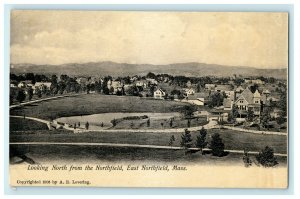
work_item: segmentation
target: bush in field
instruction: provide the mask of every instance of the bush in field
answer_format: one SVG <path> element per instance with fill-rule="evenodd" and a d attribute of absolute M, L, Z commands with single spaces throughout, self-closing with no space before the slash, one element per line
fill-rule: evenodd
<path fill-rule="evenodd" d="M 113 127 L 117 125 L 117 123 L 116 119 L 113 119 L 111 122 L 113 126 Z"/>
<path fill-rule="evenodd" d="M 213 156 L 217 156 L 220 157 L 224 155 L 224 150 L 225 146 L 222 140 L 222 139 L 218 133 L 216 133 L 212 135 L 212 139 L 210 145 L 211 151 Z"/>
<path fill-rule="evenodd" d="M 244 151 L 243 160 L 245 167 L 250 167 L 252 164 L 252 162 L 247 151 L 245 149 Z"/>
<path fill-rule="evenodd" d="M 151 126 L 150 125 L 150 119 L 148 119 L 147 122 L 147 127 Z"/>
<path fill-rule="evenodd" d="M 271 147 L 267 146 L 256 156 L 256 160 L 263 166 L 266 167 L 272 167 L 278 164 L 276 157 L 274 155 L 274 151 Z"/>
<path fill-rule="evenodd" d="M 175 140 L 175 136 L 173 135 L 170 137 L 169 146 L 173 146 L 173 144 Z"/>

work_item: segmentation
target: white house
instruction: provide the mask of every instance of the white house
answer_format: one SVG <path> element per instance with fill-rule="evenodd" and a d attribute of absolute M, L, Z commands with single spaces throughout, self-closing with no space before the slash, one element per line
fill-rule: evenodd
<path fill-rule="evenodd" d="M 195 94 L 195 90 L 191 88 L 188 88 L 184 90 L 184 95 L 189 96 L 190 95 L 194 95 Z"/>
<path fill-rule="evenodd" d="M 49 90 L 50 90 L 50 88 L 52 84 L 51 82 L 36 82 L 34 86 L 36 88 L 42 89 L 45 88 Z"/>
<path fill-rule="evenodd" d="M 235 102 L 235 104 L 239 110 L 240 114 L 246 114 L 246 111 L 251 110 L 253 111 L 255 115 L 260 115 L 261 107 L 261 96 L 260 94 L 256 89 L 255 93 L 253 93 L 248 89 L 250 88 L 246 88 L 239 96 Z"/>
<path fill-rule="evenodd" d="M 214 84 L 205 84 L 205 90 L 215 90 L 216 85 Z"/>
<path fill-rule="evenodd" d="M 157 85 L 158 84 L 157 80 L 150 78 L 146 78 L 147 81 L 151 83 L 149 84 Z"/>
<path fill-rule="evenodd" d="M 43 91 L 48 90 L 50 90 L 52 83 L 50 82 L 36 82 L 34 86 L 32 87 L 33 89 L 33 93 L 36 93 L 36 89 L 39 88 L 39 90 Z"/>
<path fill-rule="evenodd" d="M 112 94 L 116 94 L 118 90 L 119 91 L 122 91 L 123 84 L 119 81 L 111 81 L 109 80 L 107 84 L 108 89 L 114 88 L 113 89 L 113 90 Z"/>
<path fill-rule="evenodd" d="M 157 89 L 154 93 L 154 98 L 157 99 L 163 99 L 166 95 L 166 93 L 161 89 Z"/>
<path fill-rule="evenodd" d="M 27 80 L 19 82 L 18 87 L 21 88 L 26 88 L 28 84 L 31 84 L 31 81 L 30 80 Z"/>
<path fill-rule="evenodd" d="M 147 83 L 146 82 L 141 80 L 142 81 L 137 81 L 136 80 L 135 85 L 139 87 L 147 88 Z"/>
<path fill-rule="evenodd" d="M 245 83 L 252 84 L 250 83 L 257 84 L 265 84 L 265 82 L 259 79 L 252 79 L 252 80 L 248 78 L 246 78 L 244 79 Z"/>

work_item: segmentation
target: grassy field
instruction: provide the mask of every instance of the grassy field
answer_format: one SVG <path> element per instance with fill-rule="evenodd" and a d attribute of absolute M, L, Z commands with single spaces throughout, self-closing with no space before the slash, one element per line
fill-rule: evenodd
<path fill-rule="evenodd" d="M 147 119 L 141 120 L 123 120 L 119 122 L 118 122 L 116 126 L 112 127 L 112 129 L 131 129 L 129 128 L 136 129 L 159 129 L 178 128 L 188 128 L 188 120 L 187 120 L 183 118 L 175 118 L 172 123 L 172 127 L 170 124 L 170 119 L 165 119 L 151 120 L 151 121 L 148 127 L 147 124 Z M 197 126 L 201 126 L 207 124 L 208 122 L 206 117 L 198 117 L 200 118 L 190 120 L 190 127 Z"/>
<path fill-rule="evenodd" d="M 91 94 L 89 95 L 84 95 L 62 98 L 43 102 L 13 109 L 10 112 L 11 115 L 23 115 L 35 117 L 43 119 L 47 119 L 71 116 L 80 115 L 87 115 L 100 113 L 115 112 L 162 112 L 160 113 L 169 112 L 177 112 L 181 110 L 187 104 L 172 101 L 156 100 L 152 99 L 148 99 L 131 96 L 99 95 L 101 94 Z"/>
<path fill-rule="evenodd" d="M 39 146 L 12 146 L 10 149 L 14 155 L 17 155 L 25 159 L 29 159 L 31 163 L 37 163 L 41 164 L 46 163 L 74 164 L 79 163 L 86 164 L 87 162 L 90 164 L 97 164 L 105 162 L 113 162 L 117 163 L 128 162 L 132 163 L 139 162 L 147 163 L 160 162 L 166 164 L 176 164 L 219 165 L 236 165 L 243 166 L 242 154 L 228 154 L 227 156 L 219 157 L 212 156 L 211 154 L 202 155 L 200 152 L 196 152 L 185 154 L 184 150 L 149 149 L 124 147 L 106 147 L 84 146 L 45 146 L 41 145 Z M 279 164 L 278 166 L 286 166 L 287 160 L 285 157 L 276 157 Z M 251 161 L 255 161 L 255 156 L 250 155 Z"/>
<path fill-rule="evenodd" d="M 96 95 L 84 95 L 73 97 L 68 97 L 39 103 L 11 110 L 11 115 L 24 115 L 46 119 L 79 115 L 86 115 L 111 112 L 159 112 L 163 113 L 180 111 L 186 104 L 170 101 L 143 99 L 136 97 L 127 97 L 109 96 L 94 94 Z M 80 134 L 75 134 L 69 131 L 59 130 L 48 131 L 46 125 L 32 121 L 16 118 L 11 118 L 10 127 L 10 142 L 87 142 L 110 143 L 142 144 L 168 146 L 172 134 L 176 138 L 172 146 L 180 146 L 181 137 L 181 133 L 148 133 L 144 132 L 138 133 L 126 133 L 122 132 L 106 133 L 93 132 Z M 59 146 L 13 146 L 10 151 L 10 155 L 21 153 L 23 154 L 27 153 L 46 158 L 61 159 L 89 157 L 96 160 L 102 159 L 111 161 L 128 160 L 138 160 L 183 161 L 193 162 L 206 161 L 206 156 L 202 157 L 200 153 L 191 154 L 190 156 L 184 156 L 182 150 L 175 151 L 156 149 L 141 149 L 110 147 Z M 287 153 L 287 141 L 286 136 L 253 134 L 230 130 L 222 129 L 209 129 L 207 136 L 207 141 L 210 142 L 212 133 L 219 133 L 225 145 L 225 149 L 229 150 L 231 149 L 240 150 L 259 151 L 268 145 L 273 148 L 275 153 Z M 224 160 L 233 161 L 241 161 L 241 155 L 230 154 L 222 158 L 216 158 L 208 155 L 209 162 L 214 161 L 219 162 Z M 198 132 L 191 132 L 194 144 L 195 143 Z M 169 124 L 166 120 L 164 126 Z M 205 122 L 201 120 L 197 122 Z M 157 126 L 161 125 L 158 122 Z"/>
<path fill-rule="evenodd" d="M 10 117 L 10 131 L 27 131 L 44 130 L 48 130 L 48 128 L 46 124 L 31 120 L 20 118 L 14 118 Z"/>
<path fill-rule="evenodd" d="M 157 145 L 168 146 L 171 136 L 174 135 L 175 139 L 173 146 L 180 146 L 181 137 L 182 133 L 147 133 L 145 132 L 141 133 L 113 132 L 115 133 L 107 132 L 93 132 L 78 134 L 74 134 L 71 132 L 61 131 L 55 130 L 57 131 L 33 132 L 35 131 L 21 132 L 12 132 L 10 136 L 10 142 L 31 142 L 35 141 L 46 142 L 84 142 L 107 143 L 141 144 L 148 145 Z M 207 136 L 207 141 L 210 142 L 212 133 L 219 133 L 225 145 L 225 149 L 245 150 L 255 151 L 259 151 L 268 145 L 273 148 L 276 153 L 287 153 L 287 141 L 285 136 L 252 134 L 230 130 L 209 129 Z M 197 132 L 191 132 L 194 143 L 199 133 Z"/>

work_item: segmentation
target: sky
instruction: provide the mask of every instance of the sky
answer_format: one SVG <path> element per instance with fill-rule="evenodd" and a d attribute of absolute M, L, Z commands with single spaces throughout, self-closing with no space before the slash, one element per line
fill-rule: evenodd
<path fill-rule="evenodd" d="M 11 14 L 10 56 L 12 64 L 23 63 L 55 65 L 69 63 L 79 63 L 109 61 L 134 64 L 164 64 L 194 62 L 235 66 L 245 66 L 259 68 L 286 68 L 288 64 L 288 13 L 258 13 L 186 12 L 136 12 L 120 11 L 116 12 L 106 11 L 37 11 L 13 10 Z"/>

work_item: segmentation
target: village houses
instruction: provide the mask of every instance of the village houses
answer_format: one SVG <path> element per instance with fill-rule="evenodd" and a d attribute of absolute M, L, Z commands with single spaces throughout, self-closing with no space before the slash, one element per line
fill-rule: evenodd
<path fill-rule="evenodd" d="M 155 91 L 154 92 L 154 98 L 157 99 L 164 99 L 165 95 L 166 97 L 166 92 L 159 88 Z"/>

